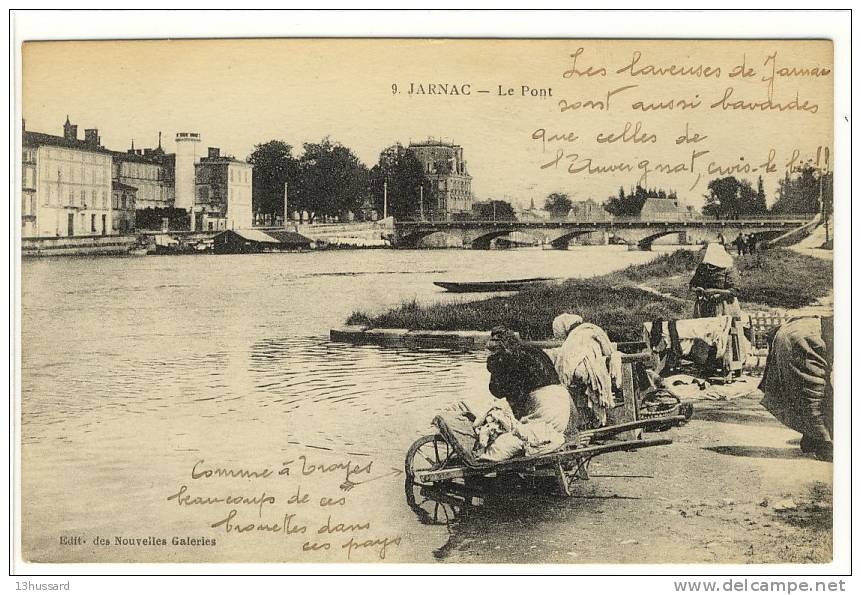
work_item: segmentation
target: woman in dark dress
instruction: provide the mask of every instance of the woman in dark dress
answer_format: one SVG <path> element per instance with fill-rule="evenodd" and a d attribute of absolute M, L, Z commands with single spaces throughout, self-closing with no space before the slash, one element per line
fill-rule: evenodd
<path fill-rule="evenodd" d="M 503 327 L 496 327 L 492 332 L 487 347 L 490 353 L 487 362 L 487 368 L 491 375 L 489 389 L 492 395 L 498 399 L 505 399 L 517 419 L 521 421 L 540 420 L 548 423 L 559 432 L 566 432 L 572 419 L 573 402 L 567 389 L 560 384 L 558 375 L 550 356 L 540 348 L 522 343 L 513 332 Z"/>

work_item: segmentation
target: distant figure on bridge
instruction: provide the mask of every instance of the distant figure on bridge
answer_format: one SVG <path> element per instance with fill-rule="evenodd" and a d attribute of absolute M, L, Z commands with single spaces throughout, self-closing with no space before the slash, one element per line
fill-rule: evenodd
<path fill-rule="evenodd" d="M 748 254 L 753 254 L 756 252 L 757 244 L 757 237 L 753 234 L 748 234 L 746 242 L 747 250 Z"/>
<path fill-rule="evenodd" d="M 737 236 L 733 243 L 737 250 L 738 255 L 744 255 L 747 250 L 747 240 L 744 235 L 740 232 Z"/>
<path fill-rule="evenodd" d="M 742 312 L 736 296 L 737 292 L 735 287 L 737 279 L 733 265 L 734 261 L 723 245 L 716 243 L 709 243 L 702 261 L 696 270 L 689 286 L 696 294 L 693 317 L 698 318 L 720 316 L 732 316 L 736 318 L 742 318 Z"/>

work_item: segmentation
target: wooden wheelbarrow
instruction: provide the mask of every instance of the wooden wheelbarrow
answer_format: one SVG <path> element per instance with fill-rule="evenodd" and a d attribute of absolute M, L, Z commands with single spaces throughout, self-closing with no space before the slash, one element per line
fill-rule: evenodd
<path fill-rule="evenodd" d="M 476 439 L 470 420 L 462 415 L 452 414 L 435 416 L 433 424 L 439 432 L 419 438 L 408 450 L 405 461 L 406 478 L 419 486 L 507 474 L 555 476 L 562 495 L 570 496 L 575 481 L 589 479 L 588 468 L 593 457 L 613 452 L 628 452 L 672 443 L 672 439 L 618 439 L 620 434 L 637 435 L 633 431 L 665 426 L 669 422 L 684 423 L 684 416 L 639 420 L 579 432 L 575 438 L 555 451 L 541 455 L 519 457 L 499 462 L 489 462 L 478 459 L 473 452 Z"/>

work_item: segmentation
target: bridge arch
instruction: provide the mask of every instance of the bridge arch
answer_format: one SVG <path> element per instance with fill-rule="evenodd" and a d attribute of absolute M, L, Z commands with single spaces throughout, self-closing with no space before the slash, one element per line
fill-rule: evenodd
<path fill-rule="evenodd" d="M 497 238 L 508 235 L 518 230 L 511 228 L 513 229 L 497 229 L 474 238 L 470 242 L 471 248 L 474 249 L 488 250 L 492 241 Z"/>
<path fill-rule="evenodd" d="M 420 229 L 412 232 L 399 238 L 396 247 L 408 249 L 413 249 L 417 248 L 420 241 L 427 237 L 437 233 L 441 233 L 442 230 L 430 228 L 432 229 Z"/>
<path fill-rule="evenodd" d="M 651 250 L 653 242 L 659 238 L 668 235 L 685 233 L 686 230 L 682 229 L 676 229 L 670 228 L 653 234 L 643 238 L 637 242 L 637 244 L 640 250 L 648 251 Z"/>
<path fill-rule="evenodd" d="M 568 249 L 570 241 L 574 238 L 592 233 L 599 230 L 595 229 L 578 229 L 561 235 L 550 241 L 550 245 L 555 249 L 562 250 Z"/>

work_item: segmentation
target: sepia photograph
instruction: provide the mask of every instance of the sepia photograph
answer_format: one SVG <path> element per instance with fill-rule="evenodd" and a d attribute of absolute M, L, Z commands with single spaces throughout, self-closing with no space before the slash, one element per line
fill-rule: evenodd
<path fill-rule="evenodd" d="M 17 281 L 17 382 L 12 393 L 17 502 L 15 556 L 34 573 L 43 565 L 158 563 L 264 563 L 380 565 L 556 565 L 567 573 L 592 564 L 623 573 L 632 565 L 664 565 L 826 567 L 837 559 L 839 519 L 849 516 L 849 384 L 835 378 L 835 330 L 847 338 L 849 318 L 835 320 L 835 302 L 850 298 L 848 276 L 835 297 L 835 262 L 848 264 L 849 208 L 848 159 L 835 144 L 836 43 L 818 34 L 707 38 L 564 36 L 266 36 L 231 34 L 202 38 L 106 38 L 78 33 L 20 41 L 19 101 L 12 119 L 12 238 Z"/>

